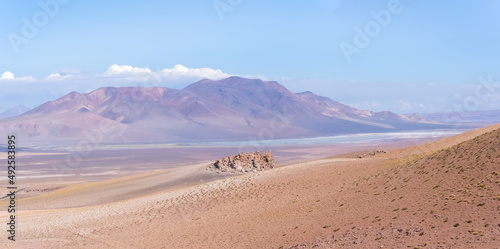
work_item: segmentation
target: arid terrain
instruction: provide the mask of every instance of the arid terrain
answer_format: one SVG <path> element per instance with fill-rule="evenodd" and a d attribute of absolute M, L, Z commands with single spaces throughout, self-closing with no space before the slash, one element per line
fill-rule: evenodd
<path fill-rule="evenodd" d="M 220 80 L 201 80 L 188 86 L 181 90 L 162 87 L 103 87 L 88 93 L 72 92 L 27 111 L 21 107 L 14 108 L 6 113 L 6 118 L 0 118 L 0 132 L 22 135 L 24 144 L 33 144 L 44 146 L 75 144 L 84 142 L 99 143 L 145 143 L 209 141 L 240 141 L 253 137 L 268 139 L 313 137 L 365 133 L 444 129 L 449 129 L 452 125 L 428 121 L 421 117 L 414 120 L 403 115 L 387 111 L 376 112 L 358 109 L 310 92 L 294 93 L 275 81 L 266 81 L 236 77 L 231 77 Z M 23 113 L 14 117 L 9 113 Z"/>
<path fill-rule="evenodd" d="M 182 167 L 182 174 L 174 168 L 92 182 L 67 184 L 62 188 L 19 200 L 18 227 L 17 242 L 0 239 L 0 248 L 338 248 L 500 248 L 500 124 L 427 143 L 402 149 L 380 148 L 387 152 L 370 156 L 367 150 L 330 157 L 326 149 L 322 159 L 296 160 L 267 171 L 246 174 L 220 175 L 206 170 L 207 163 Z M 7 212 L 1 210 L 0 220 L 8 220 Z M 2 199 L 0 206 L 7 206 Z"/>
<path fill-rule="evenodd" d="M 378 249 L 500 249 L 500 1 L 462 1 L 350 1 L 346 0 L 276 1 L 214 0 L 200 1 L 80 1 L 58 0 L 17 1 L 0 1 L 1 32 L 0 45 L 0 249 L 311 249 L 315 248 Z"/>

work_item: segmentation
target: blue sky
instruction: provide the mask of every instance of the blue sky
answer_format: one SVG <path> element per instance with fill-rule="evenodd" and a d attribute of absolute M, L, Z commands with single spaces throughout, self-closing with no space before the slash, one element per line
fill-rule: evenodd
<path fill-rule="evenodd" d="M 234 75 L 276 80 L 295 92 L 309 90 L 361 109 L 394 111 L 399 113 L 447 111 L 462 107 L 468 110 L 485 109 L 500 109 L 500 53 L 500 1 L 456 1 L 406 0 L 354 1 L 332 0 L 260 1 L 236 0 L 172 1 L 77 1 L 66 0 L 14 1 L 0 0 L 0 107 L 1 111 L 22 103 L 31 108 L 72 91 L 88 92 L 101 86 L 156 85 L 179 88 L 204 77 L 219 78 Z M 351 54 L 346 54 L 346 47 L 350 48 Z M 368 38 L 359 43 L 361 36 Z"/>

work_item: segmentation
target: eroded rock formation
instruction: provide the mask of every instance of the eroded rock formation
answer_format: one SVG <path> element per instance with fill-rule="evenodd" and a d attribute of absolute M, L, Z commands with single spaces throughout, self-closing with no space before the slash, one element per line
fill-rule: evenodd
<path fill-rule="evenodd" d="M 267 151 L 261 154 L 259 151 L 248 153 L 243 153 L 233 156 L 224 157 L 222 160 L 217 160 L 208 168 L 218 173 L 224 172 L 235 173 L 255 172 L 275 168 L 275 163 L 274 158 L 271 151 Z"/>

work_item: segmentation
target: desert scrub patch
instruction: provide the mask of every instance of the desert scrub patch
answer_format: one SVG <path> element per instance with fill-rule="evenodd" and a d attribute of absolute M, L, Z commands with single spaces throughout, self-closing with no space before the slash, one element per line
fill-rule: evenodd
<path fill-rule="evenodd" d="M 457 227 L 461 224 L 457 223 L 453 226 L 456 227 Z"/>
<path fill-rule="evenodd" d="M 330 225 L 326 225 L 322 227 L 325 229 L 331 227 Z"/>
<path fill-rule="evenodd" d="M 479 207 L 483 207 L 481 206 L 487 205 L 485 203 L 481 203 L 476 205 Z"/>
<path fill-rule="evenodd" d="M 437 185 L 432 188 L 434 189 L 441 187 L 439 186 L 441 185 Z"/>

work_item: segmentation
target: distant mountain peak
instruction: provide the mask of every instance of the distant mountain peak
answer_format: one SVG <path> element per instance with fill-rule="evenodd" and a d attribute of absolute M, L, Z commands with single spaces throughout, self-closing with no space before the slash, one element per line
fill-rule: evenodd
<path fill-rule="evenodd" d="M 0 114 L 0 118 L 5 118 L 12 117 L 24 114 L 30 110 L 31 109 L 23 105 L 18 105 L 14 107 L 1 113 Z"/>

